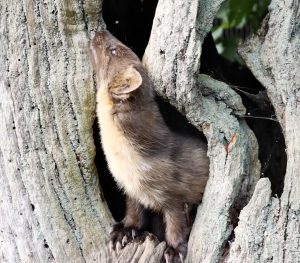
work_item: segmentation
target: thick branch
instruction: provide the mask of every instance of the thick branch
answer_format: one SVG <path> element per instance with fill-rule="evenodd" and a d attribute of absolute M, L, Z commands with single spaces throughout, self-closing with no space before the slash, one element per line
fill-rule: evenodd
<path fill-rule="evenodd" d="M 206 34 L 210 29 L 215 15 L 222 1 L 177 1 L 170 5 L 170 1 L 160 1 L 157 8 L 149 43 L 144 56 L 143 61 L 156 87 L 157 91 L 187 117 L 189 121 L 204 132 L 208 139 L 210 163 L 210 178 L 208 182 L 202 204 L 199 208 L 190 238 L 187 262 L 215 262 L 220 260 L 224 246 L 232 230 L 230 212 L 235 205 L 241 189 L 243 179 L 248 178 L 244 182 L 249 185 L 256 181 L 259 174 L 259 164 L 257 158 L 257 144 L 253 134 L 244 121 L 235 116 L 245 112 L 239 96 L 226 85 L 203 75 L 198 78 L 200 63 L 201 45 Z"/>
<path fill-rule="evenodd" d="M 249 204 L 241 213 L 239 225 L 235 231 L 236 239 L 231 248 L 227 262 L 299 262 L 300 236 L 299 222 L 300 218 L 300 148 L 299 132 L 300 126 L 300 94 L 299 90 L 300 82 L 299 72 L 300 68 L 300 57 L 299 53 L 300 45 L 300 16 L 299 1 L 287 1 L 273 0 L 269 8 L 270 13 L 258 36 L 254 36 L 242 47 L 240 52 L 253 73 L 265 87 L 276 111 L 278 119 L 283 128 L 287 147 L 287 166 L 284 189 L 281 198 L 270 198 L 270 184 L 267 179 L 261 179 Z"/>

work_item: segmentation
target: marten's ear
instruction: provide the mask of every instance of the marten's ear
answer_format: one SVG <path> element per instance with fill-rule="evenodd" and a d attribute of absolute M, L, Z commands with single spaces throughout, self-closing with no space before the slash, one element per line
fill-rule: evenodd
<path fill-rule="evenodd" d="M 137 89 L 141 86 L 142 82 L 142 77 L 140 73 L 133 67 L 130 67 L 126 69 L 117 73 L 112 79 L 108 85 L 108 88 L 109 92 L 113 98 L 120 100 L 124 100 L 129 98 L 131 92 L 135 91 Z"/>

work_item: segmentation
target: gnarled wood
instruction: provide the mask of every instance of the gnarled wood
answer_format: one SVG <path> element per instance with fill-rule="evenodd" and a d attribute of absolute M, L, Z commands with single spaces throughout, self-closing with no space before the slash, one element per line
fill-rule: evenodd
<path fill-rule="evenodd" d="M 241 212 L 239 224 L 235 231 L 236 238 L 231 247 L 227 262 L 300 262 L 300 153 L 300 141 L 299 137 L 300 121 L 300 78 L 299 74 L 300 68 L 300 1 L 287 1 L 273 0 L 269 8 L 269 15 L 264 24 L 259 35 L 253 37 L 244 44 L 240 51 L 247 64 L 259 81 L 264 85 L 276 111 L 280 123 L 283 128 L 286 145 L 287 159 L 287 168 L 285 178 L 283 195 L 279 198 L 271 197 L 270 184 L 267 179 L 260 179 L 253 196 L 246 208 Z"/>
<path fill-rule="evenodd" d="M 157 8 L 150 39 L 143 60 L 144 64 L 152 78 L 158 92 L 184 114 L 193 125 L 203 130 L 208 139 L 210 163 L 210 176 L 202 203 L 198 209 L 197 217 L 190 236 L 187 262 L 217 262 L 223 253 L 224 247 L 233 229 L 231 225 L 231 211 L 236 204 L 237 198 L 244 199 L 239 194 L 243 183 L 251 188 L 252 183 L 256 181 L 259 175 L 260 166 L 257 157 L 257 145 L 255 137 L 244 121 L 237 117 L 245 113 L 240 97 L 226 85 L 207 76 L 203 75 L 197 78 L 200 66 L 201 45 L 206 34 L 210 29 L 215 15 L 222 1 L 178 1 L 172 3 L 168 1 L 160 1 Z M 181 17 L 185 17 L 184 22 Z"/>

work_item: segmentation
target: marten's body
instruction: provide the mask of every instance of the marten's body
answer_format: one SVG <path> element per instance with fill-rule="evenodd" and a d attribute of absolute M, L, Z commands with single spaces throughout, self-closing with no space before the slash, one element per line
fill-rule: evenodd
<path fill-rule="evenodd" d="M 100 126 L 102 144 L 109 168 L 118 184 L 123 189 L 127 196 L 127 212 L 123 222 L 123 227 L 129 229 L 139 229 L 141 225 L 140 214 L 143 206 L 162 213 L 166 223 L 166 240 L 172 251 L 168 253 L 167 257 L 176 259 L 179 255 L 184 257 L 186 253 L 186 246 L 188 230 L 184 209 L 185 203 L 200 203 L 208 175 L 209 162 L 206 153 L 206 144 L 198 140 L 175 134 L 167 127 L 160 113 L 155 101 L 155 96 L 152 85 L 140 61 L 134 53 L 106 31 L 96 34 L 91 43 L 90 54 L 93 66 L 99 78 L 99 85 L 97 93 L 97 114 Z M 120 233 L 113 233 L 114 242 L 127 235 L 125 230 L 117 228 Z"/>

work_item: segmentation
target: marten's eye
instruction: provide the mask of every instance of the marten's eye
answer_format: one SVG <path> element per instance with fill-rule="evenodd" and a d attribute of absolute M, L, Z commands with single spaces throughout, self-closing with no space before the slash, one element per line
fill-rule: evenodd
<path fill-rule="evenodd" d="M 116 55 L 117 54 L 117 50 L 116 47 L 110 47 L 110 51 L 112 55 Z"/>

